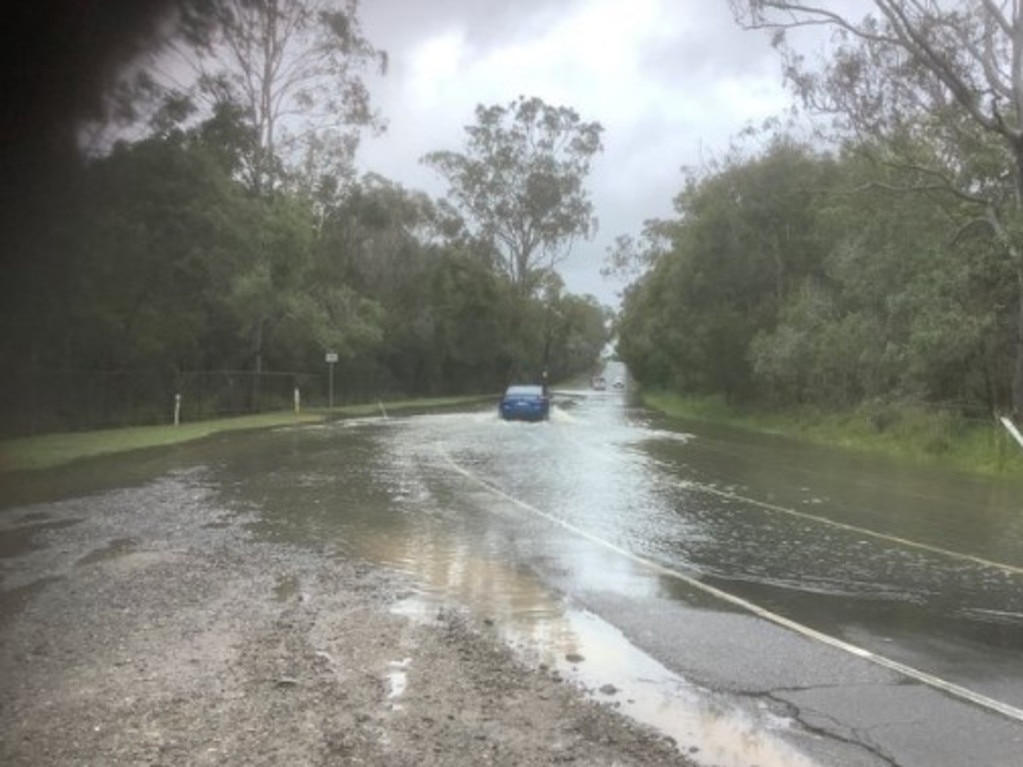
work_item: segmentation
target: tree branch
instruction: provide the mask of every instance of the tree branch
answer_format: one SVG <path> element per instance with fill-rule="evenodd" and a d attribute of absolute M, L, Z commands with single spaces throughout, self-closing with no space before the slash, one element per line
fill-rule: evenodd
<path fill-rule="evenodd" d="M 761 21 L 745 25 L 747 29 L 780 29 L 795 28 L 807 26 L 836 26 L 847 31 L 857 37 L 868 41 L 893 44 L 898 41 L 886 36 L 868 32 L 860 27 L 850 22 L 840 14 L 826 9 L 800 3 L 778 2 L 767 0 L 759 4 L 764 8 L 769 8 L 791 14 L 791 21 L 768 22 L 764 13 L 760 11 Z M 800 19 L 797 14 L 803 14 L 813 17 L 809 19 Z"/>

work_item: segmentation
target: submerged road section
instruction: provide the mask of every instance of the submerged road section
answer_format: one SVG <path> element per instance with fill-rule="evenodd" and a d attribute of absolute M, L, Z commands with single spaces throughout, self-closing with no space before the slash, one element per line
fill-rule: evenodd
<path fill-rule="evenodd" d="M 262 511 L 261 532 L 356 554 L 411 573 L 423 587 L 403 608 L 426 612 L 453 598 L 488 616 L 528 662 L 557 667 L 600 699 L 694 747 L 693 758 L 709 765 L 1016 765 L 1023 742 L 1023 489 L 1020 484 L 899 468 L 887 462 L 779 439 L 668 421 L 629 406 L 627 391 L 556 391 L 552 420 L 541 424 L 505 423 L 492 411 L 348 422 L 263 435 L 219 469 L 226 501 Z"/>
<path fill-rule="evenodd" d="M 25 497 L 65 494 L 61 486 L 101 490 L 197 470 L 209 504 L 233 514 L 253 540 L 301 547 L 319 562 L 355 558 L 398 570 L 417 586 L 394 610 L 427 621 L 453 603 L 470 608 L 524 660 L 584 688 L 593 698 L 672 737 L 685 758 L 708 767 L 1019 765 L 1023 742 L 1023 484 L 894 466 L 887 461 L 724 428 L 667 419 L 631 405 L 628 389 L 557 391 L 549 423 L 504 423 L 493 406 L 470 412 L 354 420 L 217 437 L 194 445 L 133 455 L 46 474 L 46 489 L 24 488 Z M 399 664 L 388 679 L 397 690 L 405 673 Z"/>

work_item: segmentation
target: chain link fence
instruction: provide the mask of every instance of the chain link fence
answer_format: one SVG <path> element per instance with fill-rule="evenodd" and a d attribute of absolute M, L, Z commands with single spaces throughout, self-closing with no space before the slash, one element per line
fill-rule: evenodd
<path fill-rule="evenodd" d="M 200 420 L 217 417 L 288 409 L 294 406 L 295 388 L 299 390 L 302 403 L 310 407 L 324 406 L 326 399 L 324 377 L 316 374 L 292 372 L 261 372 L 223 370 L 225 371 L 198 371 L 181 373 L 177 377 L 175 393 L 181 395 L 181 419 L 186 420 Z"/>
<path fill-rule="evenodd" d="M 60 370 L 56 371 L 12 372 L 0 375 L 0 436 L 7 437 L 53 432 L 167 423 L 173 423 L 176 397 L 180 394 L 180 419 L 186 421 L 293 408 L 296 386 L 299 391 L 303 407 L 325 407 L 329 396 L 326 373 L 314 374 L 303 372 L 199 371 L 164 374 L 151 371 L 98 371 Z M 351 400 L 352 393 L 344 391 L 335 398 L 335 405 Z"/>

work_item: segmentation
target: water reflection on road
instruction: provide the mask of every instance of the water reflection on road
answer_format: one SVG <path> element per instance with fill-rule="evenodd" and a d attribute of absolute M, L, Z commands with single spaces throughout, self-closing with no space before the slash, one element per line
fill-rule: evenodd
<path fill-rule="evenodd" d="M 533 661 L 556 668 L 637 717 L 662 728 L 707 764 L 809 764 L 780 737 L 791 723 L 762 704 L 733 706 L 694 685 L 695 665 L 682 677 L 637 648 L 669 647 L 663 629 L 669 609 L 685 610 L 688 623 L 737 610 L 692 587 L 694 582 L 718 588 L 794 621 L 1013 706 L 1023 708 L 1023 589 L 1023 513 L 1020 484 L 890 467 L 883 461 L 705 426 L 687 431 L 629 406 L 620 392 L 561 392 L 550 424 L 508 424 L 491 411 L 349 422 L 261 435 L 219 469 L 231 500 L 262 509 L 261 531 L 338 552 L 356 554 L 408 571 L 423 587 L 402 609 L 429 610 L 433 599 L 457 599 L 492 619 L 511 644 Z M 612 625 L 597 614 L 628 616 Z"/>

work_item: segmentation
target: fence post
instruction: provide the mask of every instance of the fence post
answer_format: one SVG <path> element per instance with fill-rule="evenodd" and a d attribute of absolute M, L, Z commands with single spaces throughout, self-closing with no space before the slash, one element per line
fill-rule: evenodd
<path fill-rule="evenodd" d="M 174 415 L 174 425 L 179 427 L 180 423 L 181 394 L 176 392 L 175 396 Z"/>
<path fill-rule="evenodd" d="M 299 386 L 294 386 L 294 411 L 297 417 L 300 413 L 300 402 L 301 398 Z"/>

